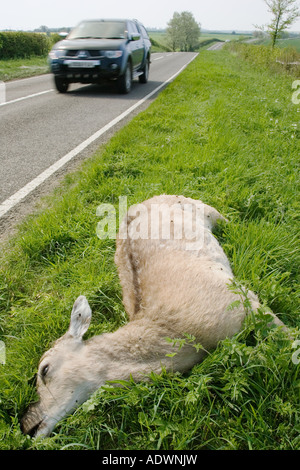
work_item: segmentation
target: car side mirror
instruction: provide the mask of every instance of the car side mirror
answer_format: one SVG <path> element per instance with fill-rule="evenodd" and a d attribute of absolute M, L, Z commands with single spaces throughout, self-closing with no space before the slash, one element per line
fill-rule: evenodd
<path fill-rule="evenodd" d="M 140 40 L 141 36 L 139 33 L 134 33 L 130 35 L 130 39 L 131 41 L 135 41 Z"/>

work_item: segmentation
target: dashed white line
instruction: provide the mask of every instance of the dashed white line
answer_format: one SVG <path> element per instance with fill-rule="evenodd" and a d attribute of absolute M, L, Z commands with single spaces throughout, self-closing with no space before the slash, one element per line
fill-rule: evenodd
<path fill-rule="evenodd" d="M 18 102 L 28 99 L 32 98 L 49 93 L 54 91 L 54 89 L 51 89 L 47 90 L 33 94 L 22 97 L 12 100 L 0 103 L 0 106 L 3 106 Z"/>
<path fill-rule="evenodd" d="M 65 165 L 86 148 L 114 126 L 121 121 L 148 100 L 167 84 L 171 82 L 196 58 L 198 54 L 195 54 L 189 62 L 182 67 L 177 72 L 147 95 L 107 124 L 59 160 L 10 197 L 0 204 L 0 218 L 15 206 L 57 171 Z M 50 89 L 46 92 L 52 91 Z"/>

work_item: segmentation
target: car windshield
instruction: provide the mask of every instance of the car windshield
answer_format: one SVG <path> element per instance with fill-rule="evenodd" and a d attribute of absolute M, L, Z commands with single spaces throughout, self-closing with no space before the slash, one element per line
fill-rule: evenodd
<path fill-rule="evenodd" d="M 126 36 L 126 23 L 121 21 L 87 21 L 81 23 L 69 34 L 68 39 L 94 38 L 117 39 L 124 39 Z"/>

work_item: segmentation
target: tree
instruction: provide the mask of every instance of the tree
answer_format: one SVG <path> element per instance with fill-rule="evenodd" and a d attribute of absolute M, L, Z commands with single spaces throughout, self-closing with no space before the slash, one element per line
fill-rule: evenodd
<path fill-rule="evenodd" d="M 34 32 L 41 32 L 47 34 L 49 37 L 50 33 L 51 33 L 49 28 L 45 25 L 41 25 L 39 28 L 35 29 L 34 28 Z"/>
<path fill-rule="evenodd" d="M 300 11 L 297 5 L 297 0 L 264 0 L 268 7 L 269 11 L 272 15 L 272 21 L 267 25 L 267 30 L 271 37 L 272 43 L 273 49 L 277 40 L 280 36 L 282 32 L 286 30 L 290 26 L 291 26 L 300 15 Z M 263 27 L 259 28 L 263 30 Z"/>
<path fill-rule="evenodd" d="M 185 11 L 181 13 L 175 12 L 172 19 L 168 22 L 167 31 L 168 39 L 172 49 L 174 51 L 178 49 L 181 51 L 192 51 L 198 46 L 200 33 L 201 32 L 200 25 L 196 21 L 191 12 Z"/>
<path fill-rule="evenodd" d="M 253 32 L 253 38 L 258 39 L 263 39 L 265 36 L 265 32 L 260 30 L 257 30 Z"/>

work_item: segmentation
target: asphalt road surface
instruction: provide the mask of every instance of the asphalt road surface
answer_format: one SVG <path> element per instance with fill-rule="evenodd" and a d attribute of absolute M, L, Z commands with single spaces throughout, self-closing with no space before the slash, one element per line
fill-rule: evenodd
<path fill-rule="evenodd" d="M 55 178 L 61 168 L 67 171 L 69 162 L 75 158 L 86 158 L 105 140 L 103 136 L 110 135 L 123 125 L 134 115 L 146 107 L 168 83 L 188 64 L 196 57 L 196 53 L 154 53 L 152 57 L 149 80 L 148 84 L 141 84 L 135 79 L 130 95 L 120 95 L 112 83 L 100 86 L 92 85 L 72 84 L 67 94 L 60 94 L 55 91 L 52 74 L 8 82 L 6 86 L 6 101 L 0 105 L 0 218 L 11 216 L 28 197 L 33 194 L 49 180 Z"/>
<path fill-rule="evenodd" d="M 212 51 L 214 50 L 218 50 L 222 49 L 225 43 L 226 42 L 217 42 L 207 49 L 208 50 Z"/>

